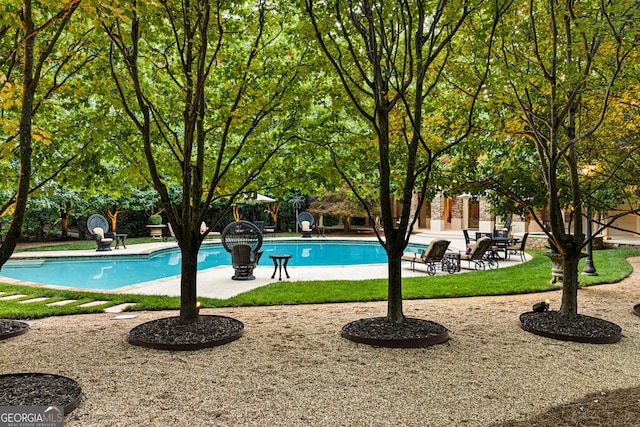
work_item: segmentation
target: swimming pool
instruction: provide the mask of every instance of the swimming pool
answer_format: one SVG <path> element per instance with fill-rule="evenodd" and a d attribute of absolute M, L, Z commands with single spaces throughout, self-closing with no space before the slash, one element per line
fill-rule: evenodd
<path fill-rule="evenodd" d="M 126 286 L 179 275 L 181 266 L 181 254 L 178 248 L 160 250 L 148 255 L 48 258 L 9 260 L 0 271 L 0 275 L 19 280 L 43 284 L 92 289 L 111 290 Z M 293 254 L 289 266 L 329 266 L 375 264 L 386 263 L 387 259 L 385 251 L 377 241 L 327 240 L 266 241 L 262 247 L 263 254 L 259 266 L 272 266 L 268 255 L 278 253 Z M 202 246 L 198 256 L 198 270 L 231 265 L 231 258 L 219 242 Z M 418 251 L 425 246 L 410 245 L 407 251 Z"/>

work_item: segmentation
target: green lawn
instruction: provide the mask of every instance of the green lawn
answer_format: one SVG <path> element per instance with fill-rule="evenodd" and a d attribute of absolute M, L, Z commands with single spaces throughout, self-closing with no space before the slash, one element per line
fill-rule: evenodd
<path fill-rule="evenodd" d="M 512 267 L 502 269 L 461 274 L 415 277 L 403 279 L 403 295 L 407 299 L 437 298 L 528 293 L 557 289 L 551 282 L 551 262 L 538 251 L 528 251 L 534 256 L 532 261 Z M 21 294 L 25 296 L 12 300 L 0 300 L 0 318 L 28 319 L 59 315 L 101 312 L 107 307 L 123 303 L 136 303 L 126 310 L 148 310 L 179 309 L 179 297 L 146 296 L 58 290 L 0 283 L 0 297 Z M 246 306 L 366 301 L 386 300 L 386 279 L 360 280 L 291 282 L 277 282 L 225 300 L 206 298 L 198 298 L 204 307 Z M 632 270 L 625 258 L 640 255 L 640 251 L 624 248 L 594 251 L 594 260 L 599 276 L 580 276 L 580 281 L 583 286 L 617 282 L 628 276 Z M 88 307 L 79 306 L 90 301 L 106 301 L 103 305 Z M 71 303 L 61 306 L 46 305 L 60 300 L 75 300 Z M 24 303 L 19 302 L 46 296 L 46 301 Z M 584 259 L 579 267 L 582 271 Z"/>

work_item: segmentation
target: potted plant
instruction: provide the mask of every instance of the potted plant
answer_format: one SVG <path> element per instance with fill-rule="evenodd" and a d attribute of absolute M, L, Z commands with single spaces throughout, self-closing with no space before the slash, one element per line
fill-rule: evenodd
<path fill-rule="evenodd" d="M 150 229 L 150 236 L 153 238 L 162 238 L 162 230 L 167 226 L 162 223 L 162 217 L 157 214 L 149 216 L 149 223 L 146 227 Z"/>
<path fill-rule="evenodd" d="M 563 281 L 563 276 L 564 260 L 563 256 L 559 252 L 556 246 L 552 240 L 548 238 L 547 243 L 548 241 L 547 247 L 551 250 L 542 254 L 546 256 L 551 259 L 552 265 L 552 278 L 551 283 L 562 287 Z"/>

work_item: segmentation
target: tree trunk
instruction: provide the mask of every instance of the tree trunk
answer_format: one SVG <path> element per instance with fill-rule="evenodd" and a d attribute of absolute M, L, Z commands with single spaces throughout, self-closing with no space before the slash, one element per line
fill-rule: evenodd
<path fill-rule="evenodd" d="M 402 283 L 401 257 L 402 253 L 398 255 L 388 252 L 388 299 L 387 320 L 392 323 L 399 324 L 404 323 L 405 318 L 403 312 Z"/>
<path fill-rule="evenodd" d="M 60 209 L 61 221 L 61 237 L 63 238 L 67 238 L 68 236 L 68 232 L 69 220 L 71 208 L 71 202 L 66 200 L 64 209 Z"/>
<path fill-rule="evenodd" d="M 199 316 L 197 304 L 197 261 L 200 244 L 197 237 L 191 236 L 181 243 L 182 262 L 181 269 L 181 293 L 180 318 L 183 323 L 194 323 L 198 321 Z"/>
<path fill-rule="evenodd" d="M 560 311 L 563 315 L 572 316 L 576 315 L 578 310 L 577 303 L 578 279 L 578 264 L 581 256 L 579 251 L 576 253 L 573 251 L 562 256 L 564 257 L 563 279 L 563 284 L 562 301 Z"/>
<path fill-rule="evenodd" d="M 31 133 L 34 98 L 38 83 L 38 79 L 33 77 L 35 35 L 33 35 L 34 25 L 32 19 L 32 11 L 31 0 L 24 0 L 23 5 L 23 12 L 22 16 L 24 32 L 26 39 L 24 45 L 22 102 L 19 132 L 20 174 L 17 187 L 15 207 L 10 227 L 0 247 L 0 268 L 5 264 L 12 254 L 21 235 L 29 192 L 32 169 L 32 156 Z"/>
<path fill-rule="evenodd" d="M 121 207 L 116 207 L 113 213 L 110 210 L 110 208 L 106 209 L 106 213 L 111 223 L 111 232 L 116 233 L 117 218 L 119 213 L 121 209 Z"/>

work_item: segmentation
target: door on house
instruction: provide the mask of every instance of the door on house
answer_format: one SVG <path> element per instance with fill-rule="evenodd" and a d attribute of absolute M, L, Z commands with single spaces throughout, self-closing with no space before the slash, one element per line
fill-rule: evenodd
<path fill-rule="evenodd" d="M 479 229 L 480 207 L 479 202 L 475 201 L 470 201 L 469 206 L 469 216 L 468 220 L 469 228 L 474 229 Z"/>

